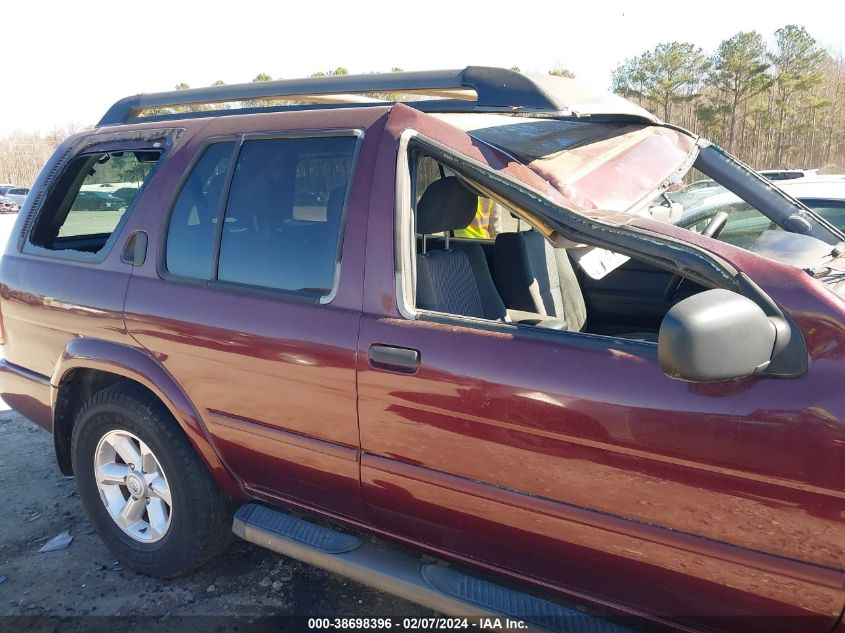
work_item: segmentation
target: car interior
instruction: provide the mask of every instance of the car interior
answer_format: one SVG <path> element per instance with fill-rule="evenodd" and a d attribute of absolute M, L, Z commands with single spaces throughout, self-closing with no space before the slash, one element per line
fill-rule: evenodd
<path fill-rule="evenodd" d="M 421 165 L 417 172 L 415 198 L 416 248 L 416 308 L 426 311 L 534 326 L 550 330 L 590 333 L 655 344 L 662 318 L 674 303 L 704 289 L 688 280 L 682 282 L 669 272 L 632 259 L 600 279 L 592 279 L 580 269 L 566 248 L 557 248 L 539 232 L 501 203 L 494 205 L 501 216 L 487 237 L 461 237 L 464 229 L 472 224 L 483 195 L 466 180 L 437 165 L 433 177 L 431 167 Z"/>

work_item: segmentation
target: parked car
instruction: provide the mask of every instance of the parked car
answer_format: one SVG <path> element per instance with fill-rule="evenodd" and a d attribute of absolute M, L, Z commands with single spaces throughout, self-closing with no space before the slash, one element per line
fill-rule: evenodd
<path fill-rule="evenodd" d="M 788 181 L 810 177 L 818 176 L 818 170 L 816 169 L 809 170 L 801 169 L 767 169 L 765 170 L 760 170 L 759 173 L 768 179 L 774 181 Z"/>
<path fill-rule="evenodd" d="M 96 211 L 104 211 L 124 209 L 127 204 L 127 200 L 122 197 L 103 192 L 95 191 L 80 191 L 77 195 L 74 202 L 74 207 L 79 210 Z"/>
<path fill-rule="evenodd" d="M 779 229 L 778 225 L 733 193 L 725 192 L 704 199 L 684 211 L 677 225 L 699 232 L 705 230 L 712 218 L 720 213 L 726 213 L 728 217 L 718 236 L 719 240 L 750 249 L 758 238 L 767 231 Z M 804 178 L 799 181 L 788 181 L 780 184 L 781 190 L 798 200 L 839 230 L 845 230 L 845 179 Z"/>
<path fill-rule="evenodd" d="M 841 232 L 722 150 L 614 95 L 593 93 L 572 80 L 473 66 L 462 70 L 276 81 L 132 96 L 113 104 L 96 128 L 63 141 L 34 184 L 0 263 L 0 394 L 8 404 L 52 433 L 60 471 L 74 475 L 83 506 L 102 540 L 129 568 L 165 578 L 192 571 L 221 552 L 231 531 L 243 539 L 399 594 L 462 621 L 468 615 L 511 615 L 537 628 L 572 627 L 574 598 L 612 612 L 688 629 L 828 632 L 838 624 L 845 604 L 845 290 Z M 745 249 L 656 219 L 647 212 L 691 165 L 738 195 L 781 228 Z M 87 185 L 108 180 L 142 182 L 131 202 L 110 214 L 90 214 L 74 204 Z M 151 114 L 179 106 L 251 100 L 294 100 L 298 105 Z M 408 103 L 345 101 L 345 96 L 389 92 L 423 95 Z M 457 238 L 452 233 L 482 224 L 490 238 Z"/>
<path fill-rule="evenodd" d="M 129 204 L 134 198 L 137 195 L 138 189 L 137 187 L 122 187 L 113 191 L 111 195 L 121 199 L 124 204 Z"/>
<path fill-rule="evenodd" d="M 680 204 L 685 208 L 689 208 L 707 198 L 722 193 L 726 193 L 726 189 L 710 178 L 693 182 L 678 190 L 667 194 L 671 200 Z M 759 174 L 772 181 L 792 181 L 811 177 L 815 180 L 829 179 L 840 180 L 845 177 L 841 176 L 821 176 L 817 175 L 818 170 L 809 170 L 789 169 L 785 170 L 770 169 L 758 171 Z"/>
<path fill-rule="evenodd" d="M 20 206 L 18 203 L 10 199 L 0 195 L 0 213 L 6 214 L 7 213 L 18 213 Z"/>
<path fill-rule="evenodd" d="M 19 205 L 22 205 L 26 197 L 29 192 L 28 188 L 15 187 L 10 189 L 1 195 L 13 201 Z"/>

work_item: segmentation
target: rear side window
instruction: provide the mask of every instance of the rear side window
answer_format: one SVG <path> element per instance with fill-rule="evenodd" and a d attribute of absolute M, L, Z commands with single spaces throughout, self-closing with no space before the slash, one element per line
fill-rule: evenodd
<path fill-rule="evenodd" d="M 228 197 L 220 247 L 217 278 L 222 281 L 313 295 L 326 295 L 333 287 L 337 264 L 344 205 L 352 171 L 357 139 L 354 135 L 331 137 L 288 138 L 247 140 L 241 148 Z"/>
<path fill-rule="evenodd" d="M 211 279 L 213 275 L 213 260 L 217 221 L 222 207 L 228 171 L 235 146 L 235 142 L 219 142 L 208 147 L 184 184 L 172 211 L 166 243 L 166 268 L 171 274 L 201 279 Z"/>
<path fill-rule="evenodd" d="M 39 248 L 57 251 L 74 251 L 97 254 L 101 251 L 121 221 L 126 211 L 147 179 L 162 152 L 158 151 L 120 151 L 83 155 L 74 159 L 48 195 L 30 238 L 31 243 Z"/>

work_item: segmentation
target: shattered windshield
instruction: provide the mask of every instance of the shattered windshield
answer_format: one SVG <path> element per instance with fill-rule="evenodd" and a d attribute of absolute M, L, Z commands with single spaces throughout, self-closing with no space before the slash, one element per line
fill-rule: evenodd
<path fill-rule="evenodd" d="M 635 119 L 625 122 L 608 122 L 574 118 L 559 119 L 493 114 L 440 114 L 440 118 L 465 131 L 474 138 L 505 151 L 540 175 L 563 195 L 568 209 L 588 215 L 600 212 L 613 212 L 648 216 L 678 225 L 685 211 L 716 195 L 730 191 L 777 226 L 788 231 L 806 234 L 830 243 L 838 243 L 844 236 L 800 203 L 783 192 L 771 181 L 759 175 L 720 149 L 682 130 Z"/>
<path fill-rule="evenodd" d="M 467 115 L 449 115 L 449 122 L 465 130 L 473 137 L 504 150 L 535 171 L 562 193 L 569 209 L 587 213 L 594 210 L 635 213 L 646 207 L 656 196 L 674 183 L 678 183 L 691 166 L 698 153 L 695 138 L 685 133 L 669 128 L 640 123 L 599 123 L 569 119 L 565 120 L 473 114 Z"/>
<path fill-rule="evenodd" d="M 845 237 L 835 226 L 721 149 L 683 130 L 635 118 L 612 122 L 573 118 L 560 119 L 496 114 L 448 114 L 436 115 L 474 138 L 504 151 L 539 175 L 561 193 L 569 210 L 606 221 L 625 222 L 625 217 L 645 216 L 717 238 L 726 223 L 724 217 L 712 225 L 713 215 L 691 214 L 707 201 L 726 195 L 732 196 L 727 237 L 735 233 L 734 245 L 778 259 L 782 241 L 777 239 L 777 232 L 797 233 L 829 245 L 839 244 Z M 569 253 L 589 277 L 601 278 L 622 264 L 628 258 L 597 248 L 574 244 Z"/>

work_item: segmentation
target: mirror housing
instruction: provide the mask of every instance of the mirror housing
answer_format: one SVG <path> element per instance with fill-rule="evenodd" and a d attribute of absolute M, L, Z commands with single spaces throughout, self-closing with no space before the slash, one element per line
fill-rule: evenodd
<path fill-rule="evenodd" d="M 712 289 L 694 295 L 675 304 L 664 317 L 658 334 L 658 360 L 663 371 L 670 377 L 693 382 L 710 382 L 750 376 L 764 371 L 771 361 L 780 333 L 782 339 L 784 334 L 756 303 L 743 296 L 724 289 Z"/>

